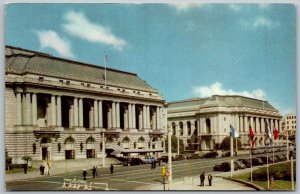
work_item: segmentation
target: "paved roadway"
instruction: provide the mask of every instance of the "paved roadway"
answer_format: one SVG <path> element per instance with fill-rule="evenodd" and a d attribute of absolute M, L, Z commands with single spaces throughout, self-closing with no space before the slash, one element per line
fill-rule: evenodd
<path fill-rule="evenodd" d="M 143 164 L 145 165 L 131 166 L 115 166 L 114 174 L 109 174 L 109 168 L 104 168 L 98 169 L 98 177 L 94 179 L 91 176 L 91 171 L 88 172 L 88 176 L 87 178 L 88 182 L 108 183 L 109 190 L 137 190 L 141 187 L 155 185 L 162 182 L 161 170 L 161 166 L 157 165 L 157 169 L 151 169 L 151 164 Z M 28 190 L 63 190 L 62 186 L 64 178 L 78 179 L 82 180 L 82 169 L 77 171 L 53 176 L 43 176 L 36 178 L 31 179 L 6 182 L 6 189 L 15 191 Z M 212 159 L 197 159 L 191 160 L 173 161 L 172 165 L 173 173 L 173 180 L 179 179 L 183 179 L 184 177 L 197 176 L 204 172 L 208 173 L 213 171 L 213 166 L 222 162 L 231 160 L 228 158 L 214 158 Z M 250 155 L 241 155 L 243 156 L 238 156 L 238 158 L 248 158 Z M 219 172 L 214 172 L 215 175 Z"/>

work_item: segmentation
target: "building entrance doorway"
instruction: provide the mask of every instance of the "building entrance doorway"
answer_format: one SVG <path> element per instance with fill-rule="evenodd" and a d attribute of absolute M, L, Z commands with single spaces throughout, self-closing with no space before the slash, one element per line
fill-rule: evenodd
<path fill-rule="evenodd" d="M 47 154 L 47 147 L 43 147 L 42 150 L 42 160 L 46 160 Z"/>

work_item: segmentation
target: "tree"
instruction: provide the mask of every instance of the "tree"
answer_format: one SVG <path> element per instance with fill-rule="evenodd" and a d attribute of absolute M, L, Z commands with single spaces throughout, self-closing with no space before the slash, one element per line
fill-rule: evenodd
<path fill-rule="evenodd" d="M 225 150 L 230 150 L 230 138 L 232 137 L 228 136 L 224 138 L 221 144 L 220 149 Z M 238 148 L 241 148 L 242 145 L 240 139 L 237 139 L 238 144 Z M 234 138 L 233 141 L 233 147 L 235 150 L 236 146 L 236 138 Z"/>
<path fill-rule="evenodd" d="M 176 136 L 172 135 L 171 138 L 171 146 L 172 144 L 171 152 L 173 153 L 177 153 L 177 145 L 178 147 L 177 143 L 178 144 L 177 140 L 178 138 Z M 184 153 L 184 146 L 183 141 L 181 138 L 179 141 L 179 150 L 180 154 Z M 165 147 L 167 153 L 168 151 L 168 138 L 166 138 L 165 141 Z"/>

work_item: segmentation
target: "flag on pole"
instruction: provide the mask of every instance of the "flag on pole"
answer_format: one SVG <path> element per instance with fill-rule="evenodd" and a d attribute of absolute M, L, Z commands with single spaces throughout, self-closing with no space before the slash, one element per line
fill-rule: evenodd
<path fill-rule="evenodd" d="M 279 136 L 279 133 L 277 129 L 275 127 L 273 131 L 274 139 L 275 140 L 277 140 Z"/>
<path fill-rule="evenodd" d="M 105 51 L 104 54 L 104 61 L 107 66 L 108 63 L 108 57 Z"/>
<path fill-rule="evenodd" d="M 255 144 L 254 137 L 254 133 L 250 124 L 249 129 L 249 133 L 251 141 L 252 147 L 253 148 Z"/>
<path fill-rule="evenodd" d="M 273 143 L 273 139 L 272 136 L 271 131 L 268 125 L 268 122 L 265 122 L 265 131 L 268 136 L 270 140 L 270 145 L 274 144 Z"/>
<path fill-rule="evenodd" d="M 238 133 L 230 123 L 230 136 L 234 138 L 235 138 L 239 137 L 239 134 Z"/>

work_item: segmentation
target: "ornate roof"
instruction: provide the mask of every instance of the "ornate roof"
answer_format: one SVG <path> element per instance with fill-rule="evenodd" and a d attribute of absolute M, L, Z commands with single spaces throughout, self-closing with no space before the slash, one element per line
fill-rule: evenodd
<path fill-rule="evenodd" d="M 168 103 L 168 110 L 177 110 L 184 109 L 193 108 L 197 107 L 199 111 L 199 109 L 214 107 L 246 107 L 258 109 L 262 110 L 262 109 L 266 110 L 275 111 L 279 111 L 273 107 L 268 101 L 265 101 L 257 99 L 242 96 L 232 95 L 223 95 L 225 96 L 218 95 L 214 95 L 208 98 L 193 98 L 185 100 L 180 101 L 176 101 Z"/>
<path fill-rule="evenodd" d="M 10 73 L 21 74 L 36 74 L 40 75 L 49 76 L 93 83 L 100 84 L 104 84 L 105 80 L 105 68 L 100 66 L 69 60 L 52 56 L 52 55 L 47 54 L 10 46 L 6 46 L 5 50 L 6 54 L 6 72 Z M 118 86 L 122 87 L 129 88 L 151 92 L 158 93 L 156 89 L 153 88 L 149 85 L 136 74 L 132 73 L 109 68 L 106 68 L 107 80 L 107 85 Z"/>

